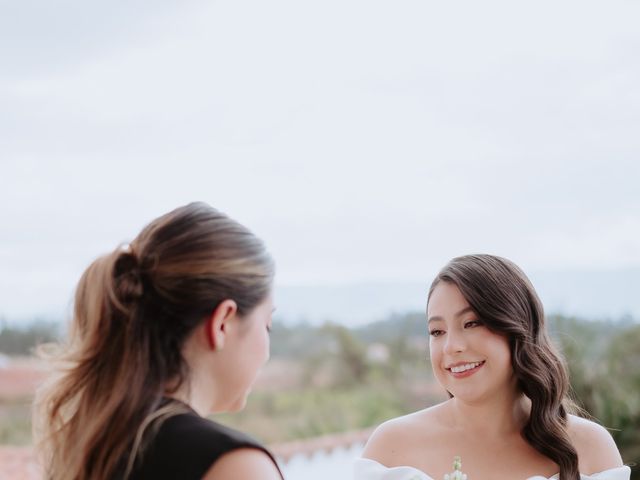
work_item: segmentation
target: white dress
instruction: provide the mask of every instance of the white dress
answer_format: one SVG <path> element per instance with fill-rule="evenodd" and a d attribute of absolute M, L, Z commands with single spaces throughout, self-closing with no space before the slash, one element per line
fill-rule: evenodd
<path fill-rule="evenodd" d="M 365 458 L 359 458 L 355 460 L 354 469 L 354 480 L 436 480 L 417 468 L 409 466 L 387 467 L 373 460 Z M 581 480 L 630 480 L 631 469 L 627 466 L 623 466 L 590 475 L 581 475 Z M 530 477 L 525 480 L 554 480 L 558 479 L 559 473 L 551 477 L 538 476 Z"/>

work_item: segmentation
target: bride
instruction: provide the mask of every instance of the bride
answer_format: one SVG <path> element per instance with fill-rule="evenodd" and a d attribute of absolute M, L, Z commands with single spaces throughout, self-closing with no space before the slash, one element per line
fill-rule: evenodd
<path fill-rule="evenodd" d="M 378 427 L 367 443 L 362 458 L 355 460 L 355 480 L 426 480 L 463 477 L 462 471 L 471 480 L 588 480 L 630 480 L 630 468 L 623 465 L 618 449 L 608 431 L 596 423 L 568 413 L 575 410 L 567 396 L 569 385 L 566 367 L 549 339 L 541 303 L 525 274 L 509 260 L 489 255 L 470 255 L 452 259 L 436 277 L 429 291 L 427 305 L 430 358 L 435 378 L 449 392 L 450 399 L 438 405 L 386 422 Z M 452 471 L 453 457 L 460 457 L 455 463 L 457 473 Z"/>

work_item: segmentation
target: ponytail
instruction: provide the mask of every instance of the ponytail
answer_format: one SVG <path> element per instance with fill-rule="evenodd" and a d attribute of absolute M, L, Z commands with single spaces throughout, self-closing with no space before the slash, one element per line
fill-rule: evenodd
<path fill-rule="evenodd" d="M 141 424 L 155 403 L 148 398 L 160 398 L 160 385 L 149 385 L 148 378 L 154 377 L 144 349 L 131 347 L 138 309 L 134 298 L 141 295 L 141 284 L 134 271 L 125 269 L 133 255 L 118 251 L 112 254 L 99 258 L 86 270 L 77 287 L 74 316 L 67 353 L 58 358 L 66 367 L 42 406 L 49 423 L 49 436 L 65 439 L 61 442 L 53 442 L 54 448 L 46 453 L 45 461 L 48 477 L 81 479 L 98 478 L 97 472 L 104 472 L 104 479 L 113 476 L 122 457 L 130 446 L 130 425 Z"/>

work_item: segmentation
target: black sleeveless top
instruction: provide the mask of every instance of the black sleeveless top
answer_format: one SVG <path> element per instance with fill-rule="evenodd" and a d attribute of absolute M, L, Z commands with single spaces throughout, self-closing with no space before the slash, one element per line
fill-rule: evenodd
<path fill-rule="evenodd" d="M 163 422 L 158 430 L 135 463 L 132 472 L 126 480 L 200 480 L 217 460 L 226 453 L 238 448 L 251 448 L 260 450 L 267 454 L 279 470 L 276 460 L 270 452 L 256 440 L 243 433 L 202 417 L 185 404 L 187 411 L 170 417 Z M 168 398 L 163 404 L 168 403 Z"/>

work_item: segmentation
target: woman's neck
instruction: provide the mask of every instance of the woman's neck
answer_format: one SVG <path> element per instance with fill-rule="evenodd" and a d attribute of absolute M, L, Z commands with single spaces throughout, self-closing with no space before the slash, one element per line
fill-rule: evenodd
<path fill-rule="evenodd" d="M 187 404 L 201 416 L 207 416 L 212 413 L 213 408 L 216 403 L 216 395 L 217 387 L 214 383 L 214 379 L 210 373 L 209 356 L 206 348 L 201 345 L 203 341 L 202 335 L 194 335 L 187 339 L 182 354 L 187 365 L 189 373 L 179 385 L 178 379 L 174 379 L 165 385 L 165 396 L 179 400 Z"/>
<path fill-rule="evenodd" d="M 206 379 L 199 378 L 198 369 L 191 369 L 189 377 L 182 382 L 177 388 L 175 382 L 168 382 L 165 388 L 165 396 L 171 398 L 178 400 L 188 405 L 201 416 L 205 417 L 212 413 L 212 408 L 215 390 L 212 385 L 206 382 Z"/>
<path fill-rule="evenodd" d="M 503 395 L 497 398 L 479 402 L 466 402 L 455 397 L 449 401 L 449 409 L 451 416 L 450 422 L 453 427 L 472 435 L 480 435 L 486 437 L 503 437 L 510 434 L 519 434 L 529 418 L 530 410 L 530 400 L 521 393 L 515 392 L 510 395 Z"/>

